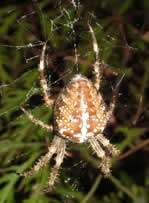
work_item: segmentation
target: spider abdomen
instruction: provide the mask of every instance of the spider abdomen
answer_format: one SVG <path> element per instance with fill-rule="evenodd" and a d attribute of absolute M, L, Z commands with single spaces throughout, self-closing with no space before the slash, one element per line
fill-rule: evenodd
<path fill-rule="evenodd" d="M 73 78 L 63 90 L 59 97 L 57 99 L 55 103 L 55 109 L 54 113 L 55 119 L 55 128 L 57 132 L 59 135 L 72 141 L 81 143 L 86 141 L 92 137 L 97 135 L 103 132 L 105 125 L 105 105 L 103 101 L 101 96 L 97 91 L 92 82 L 91 82 L 85 77 L 79 74 Z"/>

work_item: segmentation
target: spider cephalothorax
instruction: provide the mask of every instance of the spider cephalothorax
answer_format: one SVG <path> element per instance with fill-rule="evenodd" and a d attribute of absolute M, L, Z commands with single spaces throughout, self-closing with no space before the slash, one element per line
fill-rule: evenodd
<path fill-rule="evenodd" d="M 95 54 L 95 62 L 93 65 L 93 73 L 95 77 L 95 82 L 93 83 L 88 79 L 80 74 L 75 75 L 65 88 L 61 92 L 54 103 L 54 126 L 49 125 L 45 124 L 41 121 L 36 119 L 22 107 L 21 108 L 31 121 L 40 126 L 47 129 L 49 131 L 54 130 L 56 134 L 50 146 L 46 155 L 42 157 L 36 165 L 29 171 L 20 175 L 25 176 L 29 176 L 36 172 L 48 162 L 55 153 L 56 155 L 55 161 L 56 161 L 54 168 L 53 167 L 46 192 L 49 192 L 54 184 L 60 166 L 64 158 L 67 140 L 78 143 L 88 142 L 96 153 L 100 160 L 100 165 L 101 170 L 106 177 L 110 175 L 110 168 L 111 166 L 110 161 L 112 156 L 117 156 L 120 152 L 111 144 L 110 144 L 109 140 L 103 136 L 103 132 L 105 128 L 107 123 L 111 117 L 115 106 L 115 94 L 113 94 L 113 97 L 109 107 L 107 107 L 99 91 L 101 79 L 100 62 L 99 57 L 99 53 L 97 42 L 92 27 L 89 25 L 90 32 L 92 36 L 93 40 L 93 47 Z M 44 59 L 46 44 L 44 44 L 40 59 L 39 70 L 40 76 L 41 86 L 43 90 L 43 96 L 47 107 L 51 107 L 53 105 L 53 101 L 48 95 L 48 88 L 46 80 L 44 74 Z"/>

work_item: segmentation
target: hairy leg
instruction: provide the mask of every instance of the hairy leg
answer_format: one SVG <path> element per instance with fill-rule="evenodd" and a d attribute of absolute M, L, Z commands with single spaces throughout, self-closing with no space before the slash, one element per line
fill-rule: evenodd
<path fill-rule="evenodd" d="M 62 138 L 60 144 L 59 142 L 59 147 L 58 147 L 56 152 L 57 156 L 56 155 L 55 162 L 56 162 L 54 168 L 53 166 L 52 170 L 48 183 L 48 187 L 43 191 L 46 193 L 51 191 L 54 184 L 56 178 L 58 174 L 58 171 L 63 161 L 65 153 L 66 145 L 64 138 L 63 140 Z"/>
<path fill-rule="evenodd" d="M 45 102 L 47 106 L 47 107 L 51 107 L 52 103 L 53 105 L 53 100 L 49 98 L 49 92 L 50 88 L 49 90 L 46 79 L 44 75 L 45 64 L 44 60 L 46 47 L 46 43 L 45 43 L 42 50 L 40 58 L 39 70 L 40 76 L 40 83 L 43 90 L 43 97 Z"/>
<path fill-rule="evenodd" d="M 100 87 L 101 77 L 100 63 L 99 52 L 98 44 L 96 39 L 95 34 L 90 24 L 88 24 L 90 32 L 92 36 L 93 44 L 93 48 L 95 55 L 95 63 L 93 64 L 94 68 L 94 71 L 93 72 L 95 76 L 95 81 L 94 85 L 98 91 Z"/>
<path fill-rule="evenodd" d="M 117 97 L 120 85 L 125 75 L 124 73 L 121 77 L 119 76 L 116 83 L 115 90 L 114 88 L 112 99 L 109 107 L 109 111 L 107 111 L 106 115 L 106 119 L 105 126 L 111 117 L 115 108 Z"/>
<path fill-rule="evenodd" d="M 40 127 L 45 128 L 49 131 L 52 131 L 53 129 L 52 125 L 50 125 L 50 126 L 35 118 L 34 117 L 31 113 L 27 112 L 21 105 L 20 108 L 25 114 L 26 114 L 29 119 L 30 120 L 37 125 L 42 126 Z"/>
<path fill-rule="evenodd" d="M 46 165 L 51 158 L 56 152 L 57 154 L 57 151 L 61 145 L 61 141 L 63 144 L 64 140 L 63 139 L 57 136 L 55 136 L 52 142 L 50 147 L 48 149 L 48 153 L 46 155 L 42 156 L 40 160 L 37 162 L 31 170 L 26 172 L 22 174 L 19 175 L 24 176 L 26 176 L 24 177 L 31 176 L 36 172 L 40 170 L 40 168 L 41 168 Z"/>
<path fill-rule="evenodd" d="M 108 177 L 110 174 L 110 168 L 111 166 L 110 161 L 110 157 L 107 157 L 104 150 L 102 148 L 98 142 L 95 136 L 94 138 L 90 139 L 89 142 L 91 146 L 96 153 L 99 158 L 100 158 L 101 162 L 99 166 L 101 169 L 101 170 L 105 176 L 106 177 Z"/>
<path fill-rule="evenodd" d="M 110 143 L 108 139 L 101 134 L 100 134 L 96 136 L 97 140 L 106 148 L 107 148 L 109 152 L 112 156 L 116 156 L 119 155 L 120 151 L 118 149 L 117 150 L 115 146 Z"/>

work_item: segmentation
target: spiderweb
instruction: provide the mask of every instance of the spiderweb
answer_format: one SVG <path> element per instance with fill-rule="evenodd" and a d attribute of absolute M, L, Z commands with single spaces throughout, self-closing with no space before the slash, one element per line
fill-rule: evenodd
<path fill-rule="evenodd" d="M 2 195 L 1 202 L 10 201 L 14 202 L 15 194 L 14 190 L 21 191 L 23 187 L 26 187 L 26 192 L 30 191 L 32 186 L 35 191 L 31 179 L 25 180 L 21 180 L 21 183 L 18 183 L 18 177 L 13 171 L 21 172 L 31 167 L 37 158 L 41 153 L 45 153 L 53 135 L 49 135 L 46 131 L 35 126 L 29 121 L 19 108 L 20 105 L 25 106 L 35 117 L 40 118 L 47 123 L 52 121 L 52 109 L 48 111 L 43 102 L 41 89 L 39 83 L 38 65 L 42 46 L 45 41 L 47 41 L 47 53 L 46 62 L 47 68 L 46 72 L 48 84 L 51 90 L 49 94 L 53 96 L 57 94 L 60 90 L 75 73 L 85 73 L 89 78 L 91 74 L 90 61 L 94 61 L 92 49 L 91 39 L 87 23 L 88 20 L 95 25 L 95 33 L 99 36 L 100 50 L 101 57 L 104 56 L 103 63 L 107 62 L 112 50 L 107 52 L 108 47 L 118 48 L 116 37 L 111 36 L 103 30 L 102 24 L 94 11 L 85 10 L 81 2 L 72 0 L 67 2 L 59 1 L 33 1 L 25 5 L 24 3 L 5 7 L 2 10 L 1 16 L 4 21 L 0 29 L 0 32 L 4 35 L 1 37 L 0 84 L 1 107 L 0 112 L 0 122 L 1 130 L 0 153 L 3 160 L 1 172 L 3 174 L 5 169 L 8 173 L 7 177 L 3 175 L 0 181 L 2 183 L 0 195 Z M 70 166 L 69 161 L 61 168 L 62 179 L 71 192 L 71 196 L 67 191 L 62 199 L 77 197 L 75 191 L 85 191 L 83 184 L 79 183 L 82 181 L 81 177 L 71 178 L 75 174 L 66 175 L 65 170 L 66 165 L 68 173 L 72 170 L 77 170 L 85 172 L 87 167 L 86 162 L 81 160 L 78 155 L 78 160 Z M 45 168 L 36 175 L 37 182 L 35 186 L 46 183 L 50 173 L 49 168 Z M 39 193 L 31 196 L 37 198 Z M 6 194 L 8 190 L 10 193 L 9 198 Z M 82 198 L 80 192 L 80 198 L 78 195 L 78 200 Z M 41 177 L 43 172 L 46 177 Z M 61 189 L 61 193 L 64 191 Z"/>

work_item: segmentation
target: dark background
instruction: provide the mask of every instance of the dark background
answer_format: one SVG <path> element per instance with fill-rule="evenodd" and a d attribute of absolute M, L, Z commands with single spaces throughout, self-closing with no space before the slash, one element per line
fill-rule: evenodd
<path fill-rule="evenodd" d="M 0 203 L 7 202 L 21 202 L 25 203 L 44 202 L 62 202 L 67 203 L 84 202 L 119 203 L 149 203 L 149 137 L 149 56 L 149 1 L 129 0 L 113 0 L 75 1 L 75 7 L 72 1 L 57 1 L 53 0 L 33 1 L 7 1 L 0 3 Z M 104 179 L 98 168 L 99 160 L 86 144 L 69 144 L 67 150 L 70 154 L 64 160 L 57 179 L 54 189 L 50 194 L 42 195 L 40 193 L 46 185 L 50 174 L 50 170 L 54 163 L 54 159 L 36 174 L 28 178 L 23 178 L 16 174 L 30 169 L 39 157 L 46 153 L 54 134 L 32 124 L 19 108 L 21 104 L 37 118 L 47 123 L 52 123 L 52 109 L 47 109 L 43 101 L 38 70 L 39 58 L 43 42 L 47 41 L 47 60 L 48 66 L 46 72 L 48 84 L 51 89 L 51 97 L 55 98 L 63 86 L 77 73 L 82 73 L 92 80 L 92 64 L 94 60 L 94 54 L 92 50 L 92 41 L 87 22 L 92 25 L 98 42 L 103 69 L 101 92 L 107 104 L 109 104 L 117 78 L 125 74 L 120 86 L 115 112 L 103 134 L 122 151 L 117 160 L 113 160 L 112 175 L 109 179 Z M 78 53 L 78 62 L 74 61 Z"/>

